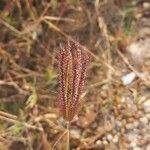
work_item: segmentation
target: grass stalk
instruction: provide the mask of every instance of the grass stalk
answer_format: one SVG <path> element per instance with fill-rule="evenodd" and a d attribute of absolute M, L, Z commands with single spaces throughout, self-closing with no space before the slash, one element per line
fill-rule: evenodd
<path fill-rule="evenodd" d="M 70 123 L 71 122 L 67 121 L 67 137 L 66 150 L 70 150 Z"/>

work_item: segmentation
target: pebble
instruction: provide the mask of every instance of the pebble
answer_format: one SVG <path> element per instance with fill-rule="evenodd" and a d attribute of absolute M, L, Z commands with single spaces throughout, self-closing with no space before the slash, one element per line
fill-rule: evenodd
<path fill-rule="evenodd" d="M 133 125 L 135 128 L 138 127 L 139 123 L 138 121 L 134 121 L 133 124 Z"/>
<path fill-rule="evenodd" d="M 127 123 L 128 122 L 124 119 L 122 120 L 122 124 L 125 126 Z"/>
<path fill-rule="evenodd" d="M 150 139 L 150 135 L 148 131 L 147 133 L 145 133 L 143 138 L 145 141 L 149 139 Z"/>
<path fill-rule="evenodd" d="M 77 129 L 72 129 L 71 128 L 70 133 L 73 138 L 80 139 L 80 137 L 81 131 Z"/>
<path fill-rule="evenodd" d="M 133 72 L 129 72 L 131 73 L 125 74 L 125 75 L 121 77 L 121 80 L 123 84 L 123 85 L 127 86 L 125 85 L 131 84 L 136 77 L 137 75 Z"/>
<path fill-rule="evenodd" d="M 127 103 L 127 107 L 129 108 L 133 108 L 133 104 Z"/>
<path fill-rule="evenodd" d="M 150 150 L 150 143 L 148 146 L 147 144 L 146 150 Z"/>
<path fill-rule="evenodd" d="M 110 134 L 108 134 L 107 137 L 108 141 L 110 141 L 111 142 L 113 138 L 114 137 Z"/>
<path fill-rule="evenodd" d="M 127 123 L 129 124 L 125 124 L 127 125 L 125 126 L 127 130 L 130 130 L 134 128 L 134 125 L 131 123 Z"/>
<path fill-rule="evenodd" d="M 139 129 L 135 128 L 134 127 L 133 131 L 135 134 L 139 134 Z"/>
<path fill-rule="evenodd" d="M 105 135 L 102 139 L 103 139 L 103 141 L 107 139 Z"/>
<path fill-rule="evenodd" d="M 127 119 L 127 122 L 131 123 L 135 120 L 133 119 L 135 118 L 131 117 Z"/>
<path fill-rule="evenodd" d="M 125 103 L 126 99 L 125 101 L 125 97 L 122 97 L 121 102 L 121 103 Z"/>
<path fill-rule="evenodd" d="M 148 100 L 146 100 L 143 104 L 143 108 L 145 112 L 146 113 L 150 113 L 150 99 Z"/>
<path fill-rule="evenodd" d="M 145 127 L 143 127 L 139 130 L 141 135 L 145 135 L 146 131 L 147 133 L 147 128 Z"/>
<path fill-rule="evenodd" d="M 141 13 L 137 13 L 135 16 L 136 19 L 138 19 L 142 17 L 142 14 Z"/>
<path fill-rule="evenodd" d="M 122 127 L 122 122 L 120 121 L 116 121 L 116 128 L 119 129 Z"/>
<path fill-rule="evenodd" d="M 146 114 L 145 113 L 145 117 L 150 121 L 150 113 Z"/>
<path fill-rule="evenodd" d="M 105 99 L 107 98 L 107 92 L 103 90 L 102 90 L 100 95 L 101 95 L 102 98 Z"/>
<path fill-rule="evenodd" d="M 91 127 L 94 129 L 97 129 L 95 128 L 99 125 L 95 122 L 94 122 Z"/>
<path fill-rule="evenodd" d="M 148 124 L 148 119 L 146 117 L 142 117 L 141 119 L 140 117 L 140 122 L 142 122 L 144 124 Z"/>
<path fill-rule="evenodd" d="M 103 140 L 103 144 L 106 145 L 109 143 L 107 142 L 109 141 Z"/>
<path fill-rule="evenodd" d="M 130 146 L 133 148 L 136 147 L 137 143 L 136 145 L 136 142 L 131 142 Z"/>
<path fill-rule="evenodd" d="M 136 146 L 136 147 L 133 148 L 133 150 L 143 150 L 141 148 Z"/>
<path fill-rule="evenodd" d="M 139 136 L 140 135 L 133 132 L 128 133 L 130 134 L 126 134 L 126 139 L 130 142 L 136 142 L 138 140 Z"/>
<path fill-rule="evenodd" d="M 112 140 L 113 143 L 118 143 L 119 139 L 119 138 L 116 134 Z"/>
<path fill-rule="evenodd" d="M 140 109 L 135 116 L 136 119 L 139 119 L 142 115 L 143 117 L 143 113 Z"/>
<path fill-rule="evenodd" d="M 101 140 L 97 140 L 96 143 L 96 145 L 100 146 L 101 144 L 102 146 L 102 141 Z"/>
<path fill-rule="evenodd" d="M 125 132 L 125 128 L 121 128 L 121 133 L 124 134 Z"/>
<path fill-rule="evenodd" d="M 150 3 L 146 2 L 145 3 L 144 1 L 143 6 L 145 9 L 150 9 Z"/>

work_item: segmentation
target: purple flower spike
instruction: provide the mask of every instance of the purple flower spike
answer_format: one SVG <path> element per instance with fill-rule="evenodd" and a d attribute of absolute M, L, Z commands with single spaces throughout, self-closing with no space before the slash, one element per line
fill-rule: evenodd
<path fill-rule="evenodd" d="M 87 67 L 90 61 L 89 56 L 86 54 L 82 54 L 78 44 L 74 42 L 68 42 L 68 43 L 65 47 L 61 48 L 59 58 L 59 98 L 60 110 L 62 115 L 65 120 L 69 121 L 73 120 L 74 116 L 77 114 L 79 107 L 80 101 L 80 97 L 84 84 L 85 76 L 86 78 Z"/>

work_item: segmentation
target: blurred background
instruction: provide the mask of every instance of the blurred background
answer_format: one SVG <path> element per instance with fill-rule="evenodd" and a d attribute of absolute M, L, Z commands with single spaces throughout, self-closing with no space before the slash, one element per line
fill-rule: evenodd
<path fill-rule="evenodd" d="M 81 97 L 84 102 L 83 106 L 77 117 L 73 120 L 70 131 L 71 141 L 71 150 L 150 150 L 150 66 L 150 4 L 149 0 L 0 0 L 0 150 L 64 150 L 66 144 L 65 123 L 59 114 L 58 98 L 58 73 L 58 57 L 60 46 L 65 44 L 69 40 L 73 40 L 79 43 L 81 49 L 91 55 L 92 61 L 89 67 L 89 71 L 84 91 Z"/>

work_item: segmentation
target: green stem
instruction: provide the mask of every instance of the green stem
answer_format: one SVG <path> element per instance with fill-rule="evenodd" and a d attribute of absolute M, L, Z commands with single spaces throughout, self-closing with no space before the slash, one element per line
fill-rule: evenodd
<path fill-rule="evenodd" d="M 67 137 L 66 150 L 70 150 L 70 122 L 68 120 L 67 125 Z"/>

